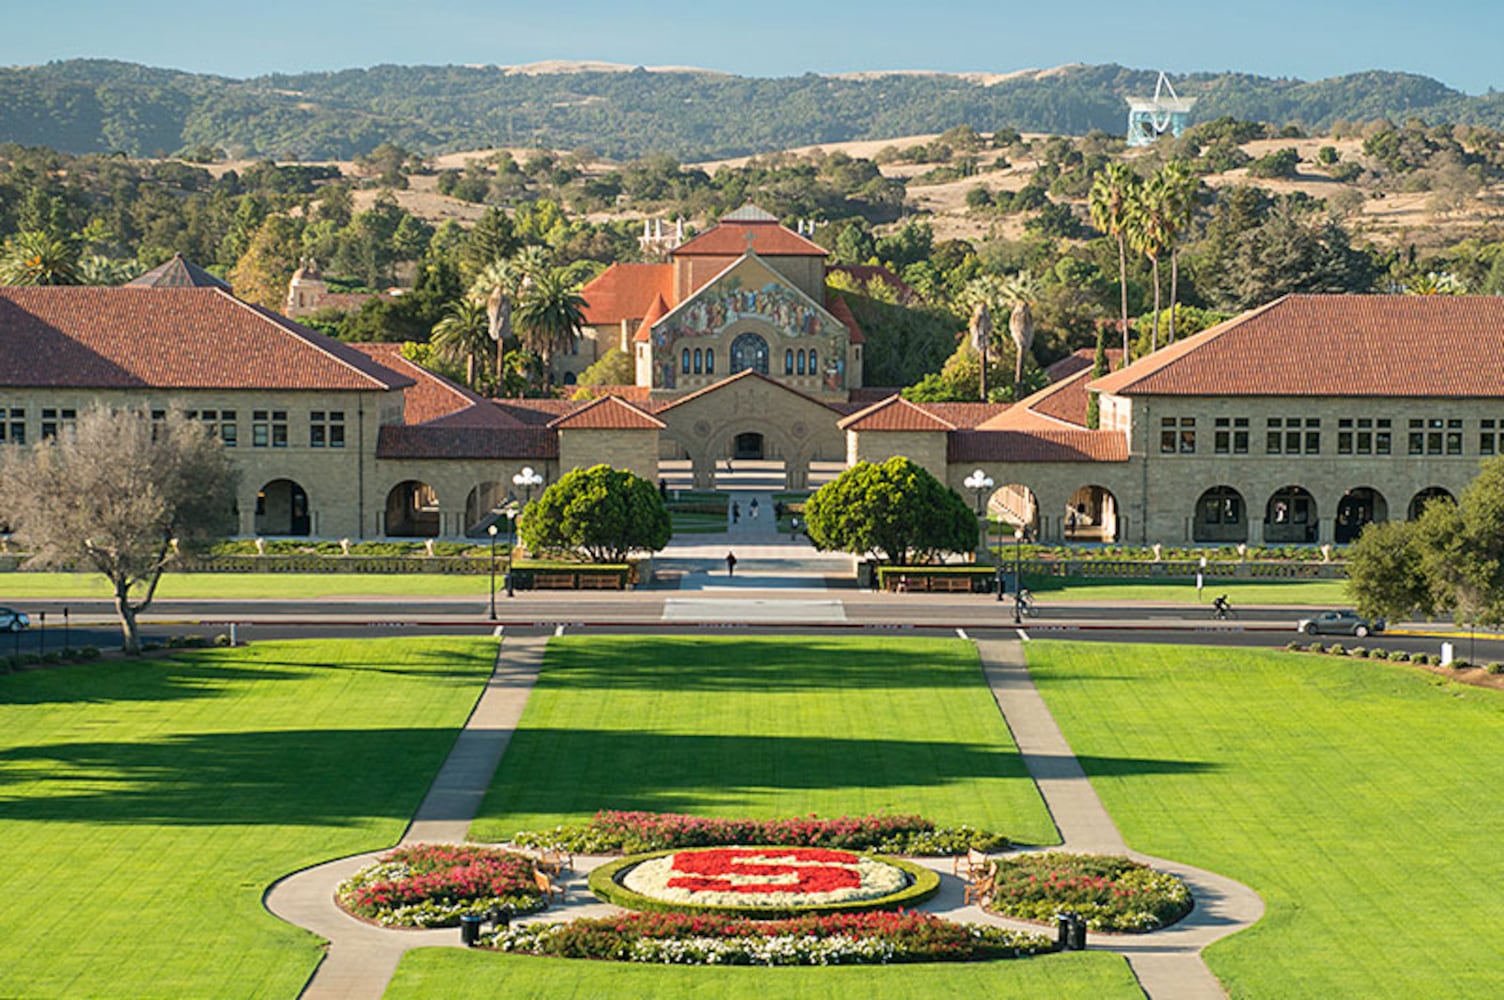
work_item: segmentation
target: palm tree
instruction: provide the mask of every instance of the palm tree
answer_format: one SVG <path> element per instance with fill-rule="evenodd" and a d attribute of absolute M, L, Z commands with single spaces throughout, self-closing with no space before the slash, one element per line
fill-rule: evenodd
<path fill-rule="evenodd" d="M 504 374 L 501 370 L 501 361 L 514 338 L 512 314 L 522 290 L 530 283 L 534 276 L 549 270 L 549 250 L 540 246 L 530 245 L 521 249 L 514 256 L 494 259 L 478 273 L 469 290 L 469 297 L 474 301 L 485 306 L 488 323 L 487 327 L 489 338 L 497 343 L 498 385 L 504 383 Z"/>
<path fill-rule="evenodd" d="M 1128 237 L 1138 251 L 1144 254 L 1150 260 L 1153 286 L 1153 319 L 1150 354 L 1158 350 L 1161 301 L 1159 261 L 1170 241 L 1167 198 L 1163 176 L 1155 175 L 1142 184 L 1129 207 Z"/>
<path fill-rule="evenodd" d="M 1186 161 L 1177 159 L 1166 163 L 1160 174 L 1165 191 L 1171 268 L 1168 342 L 1173 343 L 1176 338 L 1176 307 L 1178 299 L 1178 251 L 1177 238 L 1188 229 L 1193 219 L 1200 182 Z"/>
<path fill-rule="evenodd" d="M 485 307 L 467 298 L 451 304 L 444 315 L 432 329 L 431 344 L 440 355 L 451 361 L 465 360 L 466 380 L 470 388 L 477 389 L 478 360 L 489 360 L 493 345 L 488 330 L 488 320 Z"/>
<path fill-rule="evenodd" d="M 1121 316 L 1121 331 L 1125 365 L 1129 356 L 1128 312 L 1126 282 L 1126 243 L 1129 209 L 1140 183 L 1137 177 L 1125 163 L 1112 162 L 1097 174 L 1090 190 L 1089 205 L 1092 224 L 1117 242 L 1119 253 Z"/>
<path fill-rule="evenodd" d="M 545 392 L 552 387 L 551 361 L 554 353 L 568 348 L 579 335 L 584 322 L 584 299 L 579 295 L 577 286 L 569 282 L 561 270 L 550 270 L 535 276 L 522 291 L 515 316 L 523 344 L 543 359 Z"/>
<path fill-rule="evenodd" d="M 38 230 L 23 230 L 8 238 L 0 250 L 0 285 L 25 286 L 75 285 L 79 283 L 78 267 L 79 249 L 75 241 Z"/>
<path fill-rule="evenodd" d="M 1022 381 L 1024 357 L 1031 350 L 1034 334 L 1031 301 L 1036 296 L 1037 288 L 1032 278 L 1026 274 L 1020 273 L 1007 280 L 1004 285 L 1003 292 L 1005 299 L 1013 304 L 1009 319 L 1009 331 L 1016 347 L 1015 374 L 1013 389 L 1013 402 L 1018 402 L 1022 397 Z"/>

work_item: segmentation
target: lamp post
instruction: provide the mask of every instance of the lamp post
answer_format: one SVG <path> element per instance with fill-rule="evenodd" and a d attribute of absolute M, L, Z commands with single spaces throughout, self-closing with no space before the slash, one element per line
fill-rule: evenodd
<path fill-rule="evenodd" d="M 990 554 L 990 526 L 987 519 L 984 504 L 985 499 L 989 496 L 994 485 L 994 480 L 981 469 L 977 469 L 962 482 L 964 486 L 974 491 L 976 498 L 976 511 L 978 518 L 982 520 L 982 552 Z"/>
<path fill-rule="evenodd" d="M 518 511 L 514 500 L 507 504 L 506 515 L 509 524 L 508 539 L 508 567 L 506 575 L 506 587 L 508 599 L 515 597 L 513 563 L 515 551 L 515 518 Z"/>
<path fill-rule="evenodd" d="M 524 490 L 524 508 L 529 501 L 532 488 L 542 483 L 543 477 L 530 466 L 525 466 L 521 471 L 512 477 L 514 485 Z"/>
<path fill-rule="evenodd" d="M 1013 620 L 1015 624 L 1022 624 L 1022 598 L 1021 563 L 1021 548 L 1025 532 L 1022 524 L 1015 527 L 1015 596 L 1013 614 Z"/>
<path fill-rule="evenodd" d="M 496 610 L 496 537 L 498 533 L 498 528 L 494 520 L 487 527 L 490 544 L 490 589 L 489 612 L 490 620 L 495 621 L 497 617 Z"/>

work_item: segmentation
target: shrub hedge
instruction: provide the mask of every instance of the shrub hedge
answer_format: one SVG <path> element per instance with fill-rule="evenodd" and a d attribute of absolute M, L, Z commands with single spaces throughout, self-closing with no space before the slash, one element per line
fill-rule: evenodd
<path fill-rule="evenodd" d="M 1193 903 L 1189 889 L 1180 879 L 1124 857 L 1058 852 L 1020 854 L 997 862 L 996 890 L 988 907 L 996 912 L 1021 919 L 1046 921 L 1062 910 L 1071 910 L 1083 917 L 1092 929 L 1109 932 L 1144 932 L 1172 924 L 1192 911 Z"/>

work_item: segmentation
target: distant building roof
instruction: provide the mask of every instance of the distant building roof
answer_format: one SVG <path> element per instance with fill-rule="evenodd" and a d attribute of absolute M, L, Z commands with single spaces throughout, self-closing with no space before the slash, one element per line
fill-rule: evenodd
<path fill-rule="evenodd" d="M 777 218 L 752 206 L 746 206 L 722 218 L 717 226 L 687 241 L 670 252 L 674 256 L 715 256 L 738 257 L 750 249 L 762 256 L 813 256 L 823 258 L 828 255 L 825 249 L 778 223 Z"/>
<path fill-rule="evenodd" d="M 549 459 L 558 457 L 558 435 L 554 432 L 543 428 L 451 427 L 428 424 L 415 426 L 391 425 L 382 426 L 379 431 L 377 457 L 381 459 L 449 459 L 456 460 L 497 459 Z"/>
<path fill-rule="evenodd" d="M 524 423 L 499 409 L 488 400 L 402 356 L 400 343 L 353 343 L 350 346 L 396 372 L 406 374 L 414 380 L 414 385 L 404 390 L 404 422 L 409 425 L 440 423 L 448 426 L 499 427 L 522 427 Z"/>
<path fill-rule="evenodd" d="M 899 396 L 891 396 L 881 401 L 840 420 L 837 425 L 840 429 L 867 432 L 919 431 L 926 432 L 948 432 L 957 429 L 954 424 Z"/>
<path fill-rule="evenodd" d="M 838 272 L 846 274 L 860 285 L 866 285 L 875 279 L 890 288 L 895 292 L 900 302 L 907 302 L 916 297 L 916 291 L 885 266 L 879 265 L 833 264 L 826 267 L 827 274 Z"/>
<path fill-rule="evenodd" d="M 591 401 L 572 412 L 559 417 L 549 423 L 548 427 L 557 430 L 660 430 L 666 427 L 664 423 L 638 407 L 617 397 L 607 395 Z"/>
<path fill-rule="evenodd" d="M 964 430 L 953 433 L 948 438 L 947 461 L 956 464 L 979 462 L 1121 462 L 1128 460 L 1126 436 L 1119 432 L 1078 429 L 1032 430 Z"/>
<path fill-rule="evenodd" d="M 415 380 L 385 367 L 351 347 L 235 297 L 221 287 L 136 287 L 0 287 L 0 386 L 96 388 L 384 390 L 411 387 Z"/>
<path fill-rule="evenodd" d="M 673 298 L 673 265 L 668 263 L 614 263 L 580 290 L 585 303 L 584 315 L 587 325 L 617 324 L 624 319 L 640 319 L 657 296 L 668 302 Z"/>
<path fill-rule="evenodd" d="M 199 266 L 189 261 L 180 253 L 175 253 L 168 261 L 126 283 L 126 287 L 173 288 L 192 287 L 209 287 L 231 291 L 230 285 Z"/>

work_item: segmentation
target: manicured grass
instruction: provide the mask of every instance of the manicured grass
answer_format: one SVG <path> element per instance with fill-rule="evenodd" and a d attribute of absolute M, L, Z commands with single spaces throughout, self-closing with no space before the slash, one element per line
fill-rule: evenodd
<path fill-rule="evenodd" d="M 1123 959 L 1106 953 L 1075 953 L 1001 962 L 817 968 L 807 967 L 751 968 L 656 966 L 546 958 L 428 948 L 407 952 L 385 996 L 389 1000 L 463 996 L 526 997 L 532 1000 L 594 1000 L 605 997 L 629 997 L 635 1000 L 683 1000 L 692 996 L 723 1000 L 910 1000 L 914 998 L 1091 997 L 1096 1000 L 1142 1000 L 1143 994 Z"/>
<path fill-rule="evenodd" d="M 725 533 L 728 529 L 728 517 L 724 514 L 715 515 L 696 512 L 674 512 L 670 511 L 673 534 L 682 534 Z"/>
<path fill-rule="evenodd" d="M 293 997 L 321 958 L 321 941 L 265 912 L 261 895 L 276 878 L 316 862 L 392 844 L 401 834 L 453 742 L 494 662 L 494 639 L 423 639 L 268 643 L 235 650 L 183 651 L 166 660 L 116 661 L 0 676 L 0 843 L 4 843 L 4 905 L 0 907 L 0 997 Z"/>
<path fill-rule="evenodd" d="M 1123 601 L 1135 601 L 1205 606 L 1209 615 L 1212 599 L 1225 593 L 1234 608 L 1258 605 L 1291 605 L 1333 607 L 1352 606 L 1346 580 L 1257 580 L 1208 578 L 1199 601 L 1193 582 L 1180 580 L 1157 582 L 1144 579 L 1109 579 L 1082 577 L 1048 577 L 1029 574 L 1026 570 L 1023 583 L 1043 603 L 1113 604 Z"/>
<path fill-rule="evenodd" d="M 552 640 L 538 683 L 470 835 L 476 840 L 502 840 L 516 831 L 582 821 L 604 808 L 761 817 L 889 812 L 923 814 L 942 824 L 972 823 L 1029 843 L 1056 843 L 1056 832 L 985 685 L 973 646 L 957 640 L 902 639 L 578 637 Z"/>
<path fill-rule="evenodd" d="M 491 580 L 488 574 L 461 575 L 417 573 L 389 574 L 297 573 L 169 573 L 163 576 L 156 595 L 157 600 L 216 599 L 296 599 L 356 596 L 471 596 L 484 600 Z M 0 593 L 5 600 L 38 599 L 109 599 L 113 596 L 107 580 L 97 573 L 0 573 Z"/>
<path fill-rule="evenodd" d="M 1259 890 L 1270 910 L 1256 927 L 1210 947 L 1205 959 L 1236 997 L 1492 997 L 1504 994 L 1504 957 L 1496 933 L 1504 919 L 1504 859 L 1495 834 L 1504 827 L 1504 696 L 1494 691 L 1456 685 L 1400 665 L 1277 652 L 1030 642 L 1029 663 L 1051 709 L 1131 847 L 1220 872 Z"/>

